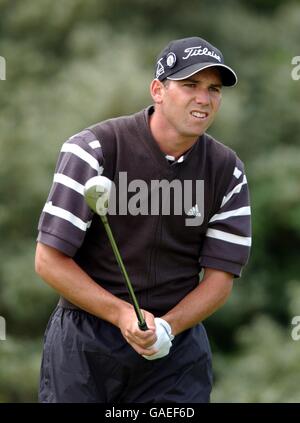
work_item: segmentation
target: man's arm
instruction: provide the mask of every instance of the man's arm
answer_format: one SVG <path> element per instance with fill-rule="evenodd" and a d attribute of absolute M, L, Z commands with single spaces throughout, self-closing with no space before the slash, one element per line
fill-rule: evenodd
<path fill-rule="evenodd" d="M 144 332 L 139 329 L 137 323 L 137 319 L 132 305 L 118 298 L 103 288 L 94 281 L 76 264 L 74 260 L 57 250 L 39 242 L 37 245 L 35 261 L 35 268 L 38 275 L 47 283 L 69 301 L 84 310 L 119 327 L 124 337 L 139 354 L 151 355 L 156 351 L 145 349 L 154 343 L 156 339 L 155 332 L 154 316 L 150 313 L 143 311 L 149 330 Z"/>
<path fill-rule="evenodd" d="M 162 317 L 170 323 L 174 335 L 198 323 L 213 313 L 225 303 L 232 289 L 233 275 L 240 276 L 243 267 L 248 261 L 251 243 L 251 215 L 249 194 L 246 176 L 244 170 L 244 166 L 240 159 L 236 156 L 236 165 L 233 171 L 231 180 L 228 186 L 220 207 L 217 213 L 211 217 L 200 254 L 200 266 L 206 270 L 201 284 L 189 294 L 171 310 Z"/>
<path fill-rule="evenodd" d="M 204 276 L 200 284 L 184 298 L 173 308 L 163 316 L 160 316 L 169 323 L 172 329 L 172 334 L 176 335 L 202 321 L 217 310 L 225 303 L 231 292 L 233 283 L 233 276 L 228 273 L 206 267 Z"/>

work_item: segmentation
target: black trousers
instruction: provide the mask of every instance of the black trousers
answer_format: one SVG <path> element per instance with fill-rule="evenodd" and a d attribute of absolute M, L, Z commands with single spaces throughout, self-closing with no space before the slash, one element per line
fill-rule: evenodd
<path fill-rule="evenodd" d="M 168 356 L 152 361 L 148 361 L 141 356 L 126 342 L 118 328 L 81 310 L 72 310 L 58 306 L 53 313 L 46 328 L 40 378 L 39 401 L 45 403 L 204 403 L 209 402 L 212 383 L 211 353 L 204 325 L 200 324 L 176 336 Z"/>

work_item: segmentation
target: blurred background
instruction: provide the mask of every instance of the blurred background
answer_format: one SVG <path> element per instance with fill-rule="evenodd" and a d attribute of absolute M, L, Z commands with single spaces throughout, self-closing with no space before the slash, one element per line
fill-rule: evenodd
<path fill-rule="evenodd" d="M 245 163 L 252 199 L 253 227 L 253 247 L 250 261 L 241 278 L 235 281 L 234 290 L 227 304 L 205 322 L 213 350 L 215 383 L 212 398 L 212 402 L 300 402 L 300 342 L 292 339 L 292 318 L 300 314 L 300 142 L 300 80 L 292 80 L 292 58 L 300 55 L 300 1 L 279 0 L 229 1 L 193 0 L 151 0 L 0 0 L 0 55 L 6 59 L 6 81 L 0 81 L 0 314 L 6 320 L 6 340 L 0 340 L 0 402 L 36 402 L 43 334 L 50 314 L 57 301 L 57 295 L 34 274 L 34 258 L 38 219 L 49 191 L 58 154 L 62 143 L 70 136 L 93 123 L 114 116 L 133 113 L 150 104 L 149 84 L 153 76 L 155 57 L 171 39 L 197 35 L 207 39 L 224 53 L 226 62 L 236 70 L 239 76 L 239 85 L 233 89 L 223 89 L 223 104 L 216 121 L 208 132 L 235 150 Z"/>

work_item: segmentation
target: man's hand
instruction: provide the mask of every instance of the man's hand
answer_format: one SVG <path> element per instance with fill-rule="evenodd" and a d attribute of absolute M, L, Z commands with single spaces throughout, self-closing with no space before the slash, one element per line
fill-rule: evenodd
<path fill-rule="evenodd" d="M 143 331 L 139 328 L 137 318 L 133 308 L 131 305 L 127 304 L 126 309 L 123 308 L 120 314 L 118 325 L 124 338 L 132 347 L 138 354 L 145 356 L 149 356 L 158 352 L 154 345 L 157 339 L 156 332 L 156 328 L 153 314 L 150 313 L 144 310 L 141 310 L 142 314 L 143 314 L 147 324 L 149 330 Z"/>
<path fill-rule="evenodd" d="M 152 350 L 154 348 L 158 351 L 151 355 L 143 355 L 144 359 L 153 360 L 166 356 L 169 352 L 172 345 L 172 341 L 174 337 L 171 332 L 171 328 L 169 324 L 164 320 L 160 318 L 155 318 L 156 332 L 157 339 L 155 343 L 151 346 Z"/>

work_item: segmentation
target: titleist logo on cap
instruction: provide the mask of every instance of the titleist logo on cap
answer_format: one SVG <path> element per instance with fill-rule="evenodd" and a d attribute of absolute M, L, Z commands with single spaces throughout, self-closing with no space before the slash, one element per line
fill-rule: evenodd
<path fill-rule="evenodd" d="M 201 71 L 210 67 L 216 67 L 220 74 L 223 86 L 231 86 L 235 85 L 237 81 L 237 77 L 234 71 L 229 66 L 224 64 L 224 58 L 221 51 L 207 41 L 199 37 L 190 37 L 186 38 L 173 40 L 162 50 L 157 59 L 155 69 L 155 78 L 161 81 L 166 79 L 173 80 L 183 80 Z"/>
<path fill-rule="evenodd" d="M 193 46 L 195 47 L 190 47 L 185 49 L 184 52 L 188 54 L 187 55 L 182 57 L 182 59 L 186 60 L 191 56 L 195 56 L 206 55 L 214 58 L 220 62 L 221 62 L 221 57 L 214 52 L 213 50 L 209 50 L 207 47 L 203 48 L 201 47 L 203 46 Z"/>

